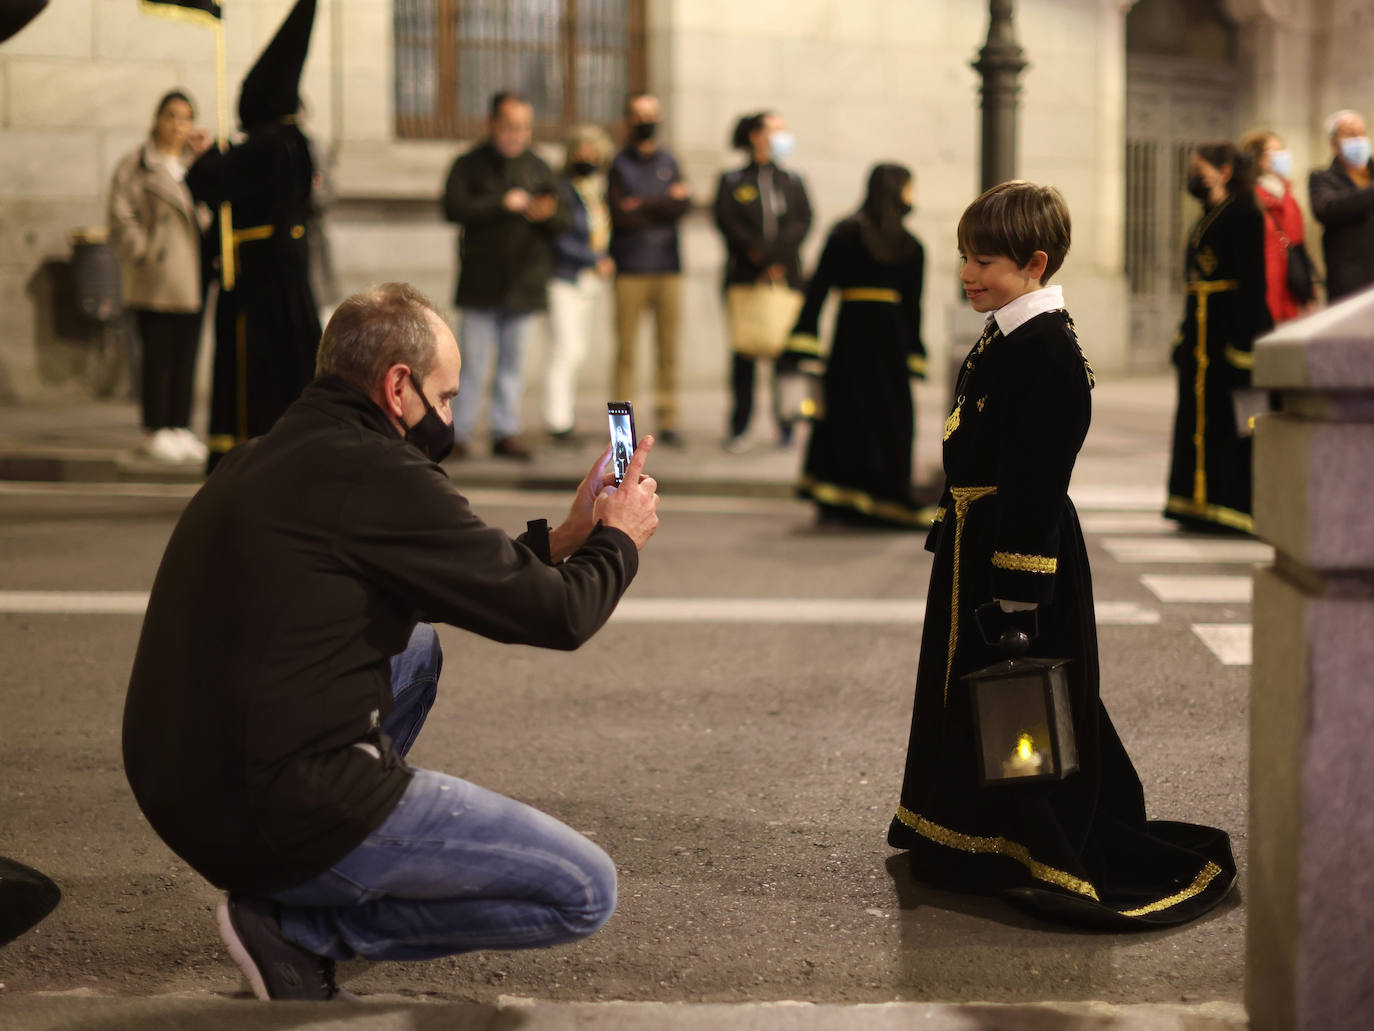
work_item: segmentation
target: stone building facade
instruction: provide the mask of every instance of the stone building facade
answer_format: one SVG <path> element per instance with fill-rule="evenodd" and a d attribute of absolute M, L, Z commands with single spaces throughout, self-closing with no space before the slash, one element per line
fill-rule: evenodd
<path fill-rule="evenodd" d="M 717 175 L 738 160 L 726 147 L 735 117 L 764 107 L 782 111 L 799 141 L 789 165 L 805 175 L 817 217 L 804 254 L 813 263 L 827 226 L 857 206 L 867 168 L 878 159 L 906 163 L 917 176 L 916 211 L 908 223 L 928 248 L 925 340 L 935 359 L 962 345 L 969 315 L 958 299 L 954 225 L 978 188 L 979 83 L 970 65 L 987 32 L 987 3 L 968 0 L 643 0 L 643 67 L 646 84 L 664 100 L 666 142 L 682 161 L 698 202 L 682 231 L 688 277 L 683 373 L 691 382 L 723 382 L 726 355 L 719 286 L 723 250 L 708 214 Z M 1074 248 L 1060 276 L 1089 355 L 1103 372 L 1162 367 L 1177 314 L 1166 291 L 1144 298 L 1127 264 L 1141 260 L 1139 224 L 1128 254 L 1128 224 L 1139 215 L 1126 142 L 1135 132 L 1180 141 L 1267 125 L 1286 137 L 1300 172 L 1329 160 L 1320 125 L 1326 112 L 1344 106 L 1374 110 L 1374 68 L 1366 58 L 1374 32 L 1374 0 L 1018 0 L 1014 24 L 1030 64 L 1022 76 L 1019 175 L 1060 186 L 1074 215 Z M 41 267 L 68 254 L 71 229 L 103 222 L 106 186 L 115 163 L 146 134 L 156 99 L 169 88 L 183 87 L 199 102 L 202 124 L 215 125 L 214 43 L 206 28 L 140 13 L 136 0 L 52 0 L 47 11 L 0 49 L 0 401 L 62 401 L 89 392 L 89 342 L 54 333 Z M 331 215 L 331 241 L 341 287 L 347 292 L 387 278 L 414 281 L 441 302 L 452 298 L 456 230 L 441 221 L 437 200 L 449 163 L 468 140 L 401 138 L 396 130 L 396 0 L 322 0 L 304 81 L 309 129 L 331 158 L 337 201 Z M 231 111 L 242 74 L 288 8 L 290 0 L 223 0 Z M 1166 189 L 1146 241 L 1159 268 L 1182 263 L 1170 248 L 1169 223 L 1186 217 L 1179 192 Z M 609 322 L 582 372 L 586 390 L 608 389 Z M 1192 96 L 1213 113 L 1194 127 L 1168 117 Z M 1168 29 L 1189 9 L 1207 28 L 1170 43 Z M 1151 27 L 1165 41 L 1148 54 L 1127 49 Z M 1189 54 L 1192 41 L 1213 37 L 1214 49 Z M 536 342 L 529 359 L 536 377 L 540 349 Z M 492 81 L 489 90 L 523 84 Z"/>

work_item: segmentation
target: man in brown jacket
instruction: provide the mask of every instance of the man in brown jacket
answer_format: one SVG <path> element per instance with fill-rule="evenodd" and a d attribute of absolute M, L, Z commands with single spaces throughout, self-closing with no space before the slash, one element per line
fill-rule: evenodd
<path fill-rule="evenodd" d="M 579 487 L 566 520 L 552 530 L 540 519 L 518 541 L 480 521 L 437 463 L 452 443 L 450 403 L 458 392 L 461 361 L 456 341 L 430 302 L 406 285 L 390 284 L 345 300 L 333 314 L 319 347 L 316 379 L 267 434 L 229 452 L 187 507 L 170 539 L 152 591 L 126 700 L 123 740 L 126 775 L 151 828 L 185 861 L 229 894 L 217 912 L 221 936 L 258 998 L 335 999 L 335 959 L 427 959 L 482 948 L 531 948 L 575 940 L 596 931 L 615 908 L 615 869 L 603 850 L 555 819 L 465 780 L 407 765 L 404 758 L 436 697 L 442 655 L 430 621 L 445 622 L 502 642 L 573 650 L 606 622 L 637 570 L 638 553 L 657 527 L 656 483 L 640 475 L 653 438 L 640 444 L 622 487 L 610 486 L 605 452 Z"/>

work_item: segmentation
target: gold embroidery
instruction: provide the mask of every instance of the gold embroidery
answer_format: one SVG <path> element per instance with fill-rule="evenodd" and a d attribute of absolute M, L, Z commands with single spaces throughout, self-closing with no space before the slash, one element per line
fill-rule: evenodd
<path fill-rule="evenodd" d="M 1253 521 L 1251 516 L 1240 511 L 1212 504 L 1199 504 L 1194 500 L 1170 495 L 1166 501 L 1165 511 L 1170 513 L 1189 515 L 1206 519 L 1213 522 L 1248 532 L 1253 532 Z"/>
<path fill-rule="evenodd" d="M 1225 349 L 1225 358 L 1233 367 L 1244 369 L 1253 369 L 1254 357 L 1253 352 L 1240 350 L 1228 344 Z"/>
<path fill-rule="evenodd" d="M 818 338 L 814 335 L 808 334 L 793 334 L 787 341 L 787 350 L 793 352 L 819 356 L 821 352 Z"/>
<path fill-rule="evenodd" d="M 206 10 L 183 7 L 166 3 L 160 3 L 155 0 L 140 0 L 140 7 L 143 13 L 158 15 L 219 30 L 222 25 L 219 15 Z"/>
<path fill-rule="evenodd" d="M 208 438 L 207 443 L 210 451 L 217 453 L 225 453 L 232 449 L 238 442 L 231 434 L 214 434 Z"/>
<path fill-rule="evenodd" d="M 1099 896 L 1092 884 L 1067 872 L 1044 864 L 1034 859 L 1026 847 L 1000 836 L 973 836 L 945 828 L 899 805 L 896 815 L 900 822 L 928 839 L 947 847 L 975 854 L 999 854 L 1019 862 L 1035 878 L 1098 901 Z"/>
<path fill-rule="evenodd" d="M 946 515 L 946 510 L 944 506 L 936 507 L 932 522 L 939 522 L 943 521 Z"/>
<path fill-rule="evenodd" d="M 1208 300 L 1212 293 L 1229 291 L 1238 289 L 1239 285 L 1235 280 L 1201 281 L 1193 280 L 1186 283 L 1186 291 L 1196 296 L 1195 309 L 1196 330 L 1195 357 L 1197 368 L 1194 385 L 1195 403 L 1195 425 L 1194 444 L 1195 448 L 1194 503 L 1201 506 L 1206 504 L 1205 437 L 1205 395 L 1206 371 L 1210 361 L 1206 352 Z"/>
<path fill-rule="evenodd" d="M 951 494 L 955 503 L 955 535 L 951 582 L 951 616 L 946 675 L 943 698 L 946 705 L 948 700 L 948 690 L 952 675 L 952 668 L 958 641 L 960 574 L 960 555 L 964 522 L 969 506 L 975 501 L 998 492 L 996 486 L 980 486 L 976 487 L 951 487 Z"/>
<path fill-rule="evenodd" d="M 305 229 L 303 225 L 295 225 L 290 229 L 290 234 L 293 239 L 299 239 L 303 237 L 305 233 Z"/>
<path fill-rule="evenodd" d="M 981 413 L 984 409 L 987 399 L 985 395 L 984 397 L 978 399 L 976 403 L 977 409 Z"/>
<path fill-rule="evenodd" d="M 1120 911 L 1123 916 L 1132 917 L 1141 916 L 1160 911 L 1178 904 L 1201 893 L 1222 871 L 1220 867 L 1209 861 L 1190 885 L 1186 888 L 1175 894 L 1138 908 Z"/>
<path fill-rule="evenodd" d="M 947 441 L 958 428 L 960 424 L 960 411 L 965 398 L 961 394 L 957 399 L 954 407 L 944 424 L 944 431 L 943 440 Z"/>
<path fill-rule="evenodd" d="M 923 356 L 915 355 L 909 355 L 907 360 L 908 370 L 909 374 L 925 375 L 927 371 L 927 361 Z"/>
<path fill-rule="evenodd" d="M 752 185 L 747 183 L 739 186 L 734 189 L 733 194 L 734 198 L 741 204 L 747 204 L 751 203 L 758 198 L 759 194 L 758 190 Z"/>
<path fill-rule="evenodd" d="M 1215 271 L 1218 264 L 1218 260 L 1215 254 L 1210 247 L 1204 247 L 1195 253 L 1194 259 L 1200 269 L 1206 276 L 1210 276 Z"/>
<path fill-rule="evenodd" d="M 799 484 L 815 501 L 833 506 L 850 508 L 868 515 L 872 515 L 894 522 L 917 526 L 931 526 L 930 509 L 915 510 L 895 502 L 875 498 L 862 491 L 816 480 L 806 476 Z"/>
<path fill-rule="evenodd" d="M 840 293 L 841 302 L 859 301 L 866 302 L 900 303 L 901 299 L 900 293 L 894 289 L 862 287 L 843 289 Z"/>
<path fill-rule="evenodd" d="M 1045 574 L 1054 574 L 1057 570 L 1057 558 L 1052 557 L 995 551 L 992 557 L 992 564 L 996 567 L 1014 571 L 1029 572 Z"/>

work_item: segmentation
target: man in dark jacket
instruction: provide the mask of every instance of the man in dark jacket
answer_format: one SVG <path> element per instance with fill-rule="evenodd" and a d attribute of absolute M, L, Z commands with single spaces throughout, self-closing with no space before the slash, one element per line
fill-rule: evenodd
<path fill-rule="evenodd" d="M 1323 251 L 1326 267 L 1328 300 L 1334 301 L 1374 283 L 1374 187 L 1371 183 L 1374 163 L 1371 159 L 1370 142 L 1363 117 L 1354 111 L 1344 110 L 1331 116 L 1326 127 L 1335 158 L 1328 169 L 1311 172 L 1309 179 L 1309 193 L 1314 217 L 1324 226 Z"/>
<path fill-rule="evenodd" d="M 482 396 L 481 386 L 494 352 L 496 367 L 492 381 L 490 422 L 494 455 L 522 460 L 533 457 L 520 435 L 520 408 L 523 392 L 521 350 L 534 313 L 547 308 L 547 284 L 552 268 L 553 241 L 568 225 L 568 213 L 559 200 L 553 171 L 530 149 L 533 120 L 532 104 L 520 94 L 503 92 L 492 97 L 486 141 L 456 159 L 448 177 L 444 198 L 445 218 L 462 226 L 459 248 L 459 275 L 455 301 L 461 312 L 461 348 L 471 384 L 454 405 L 455 454 L 466 456 Z"/>
<path fill-rule="evenodd" d="M 681 443 L 677 428 L 677 356 L 681 285 L 681 269 L 677 222 L 688 211 L 690 194 L 675 158 L 656 141 L 661 117 L 659 100 L 650 93 L 632 94 L 627 103 L 627 146 L 614 157 L 608 177 L 607 196 L 613 228 L 609 252 L 616 265 L 615 296 L 617 348 L 614 376 L 616 398 L 631 401 L 635 396 L 635 346 L 641 311 L 647 306 L 655 314 L 657 363 L 655 402 L 660 441 L 675 446 Z"/>
<path fill-rule="evenodd" d="M 436 696 L 441 653 L 429 620 L 451 623 L 497 641 L 574 649 L 602 627 L 637 570 L 637 554 L 657 526 L 655 482 L 638 478 L 648 448 L 641 444 L 622 487 L 608 487 L 606 453 L 579 487 L 567 519 L 552 531 L 540 520 L 519 541 L 483 524 L 437 464 L 452 440 L 448 417 L 462 365 L 456 341 L 430 303 L 407 285 L 389 284 L 345 300 L 332 317 L 319 348 L 318 377 L 269 432 L 230 452 L 189 504 L 171 536 L 150 597 L 124 710 L 123 751 L 127 778 L 151 827 L 190 865 L 229 894 L 217 912 L 221 936 L 259 998 L 335 998 L 334 959 L 420 959 L 476 949 L 538 947 L 590 935 L 615 908 L 615 868 L 600 849 L 551 817 L 454 777 L 409 766 L 403 760 Z M 444 862 L 432 861 L 434 842 L 441 843 Z"/>

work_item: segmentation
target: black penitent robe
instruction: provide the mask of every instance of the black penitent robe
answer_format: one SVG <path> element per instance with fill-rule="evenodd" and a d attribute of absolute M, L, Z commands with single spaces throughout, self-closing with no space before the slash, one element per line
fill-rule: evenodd
<path fill-rule="evenodd" d="M 1232 392 L 1250 386 L 1254 338 L 1273 327 L 1265 296 L 1264 226 L 1262 213 L 1247 199 L 1227 198 L 1207 210 L 1191 232 L 1186 259 L 1186 303 L 1180 338 L 1171 358 L 1178 371 L 1178 394 L 1165 515 L 1189 527 L 1251 532 L 1251 438 L 1238 433 Z"/>
<path fill-rule="evenodd" d="M 209 205 L 219 226 L 221 202 L 230 202 L 233 220 L 235 280 L 233 290 L 220 289 L 215 322 L 216 339 L 210 419 L 210 469 L 232 446 L 265 433 L 312 379 L 321 329 L 309 278 L 308 227 L 313 167 L 306 138 L 294 124 L 282 122 L 252 129 L 246 140 L 222 153 L 211 148 L 188 170 L 187 183 L 196 199 Z"/>
<path fill-rule="evenodd" d="M 907 256 L 892 263 L 878 261 L 865 245 L 857 219 L 847 219 L 834 226 L 824 248 L 783 362 L 819 356 L 818 325 L 821 308 L 830 290 L 838 290 L 840 303 L 824 377 L 825 415 L 812 428 L 798 494 L 816 502 L 823 510 L 903 526 L 922 525 L 911 487 L 914 412 L 909 378 L 925 376 L 925 350 L 921 340 L 921 297 L 924 259 L 922 245 L 911 236 Z"/>
<path fill-rule="evenodd" d="M 934 553 L 901 802 L 888 834 L 889 844 L 909 851 L 914 875 L 943 888 L 976 893 L 999 893 L 1050 918 L 1113 929 L 1183 922 L 1214 906 L 1231 887 L 1236 869 L 1225 832 L 1195 825 L 1146 819 L 1142 786 L 1099 697 L 1099 666 L 1090 570 L 1082 533 L 1066 488 L 1091 417 L 1091 378 L 1066 312 L 1041 313 L 1003 338 L 993 324 L 967 358 L 943 441 L 946 485 L 926 547 Z M 1080 770 L 1063 780 L 980 787 L 970 694 L 962 677 L 1002 658 L 981 640 L 973 610 L 994 598 L 1037 602 L 1039 631 L 1029 655 L 1066 659 Z"/>

